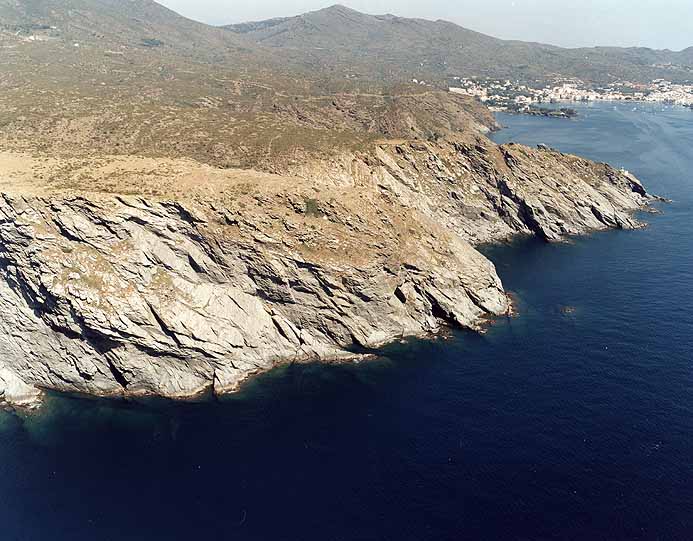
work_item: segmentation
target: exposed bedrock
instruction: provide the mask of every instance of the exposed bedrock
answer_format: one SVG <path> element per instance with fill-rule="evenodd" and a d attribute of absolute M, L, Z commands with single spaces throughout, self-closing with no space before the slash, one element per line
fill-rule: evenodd
<path fill-rule="evenodd" d="M 294 166 L 282 176 L 263 175 L 263 183 L 229 180 L 211 195 L 201 189 L 177 199 L 64 190 L 13 190 L 6 187 L 0 201 L 0 401 L 29 407 L 40 399 L 40 388 L 103 395 L 158 395 L 183 398 L 211 390 L 218 393 L 234 390 L 248 376 L 286 361 L 346 359 L 400 337 L 437 331 L 443 323 L 479 330 L 486 318 L 506 314 L 509 304 L 493 265 L 472 246 L 521 234 L 534 234 L 549 240 L 609 227 L 630 228 L 638 225 L 630 214 L 649 199 L 633 175 L 551 150 L 535 150 L 517 145 L 498 147 L 483 137 L 383 144 L 368 153 L 342 155 L 329 161 Z"/>

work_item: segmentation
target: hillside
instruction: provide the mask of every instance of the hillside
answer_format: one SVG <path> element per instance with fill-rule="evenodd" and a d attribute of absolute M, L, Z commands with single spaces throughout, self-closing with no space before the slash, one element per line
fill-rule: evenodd
<path fill-rule="evenodd" d="M 479 76 L 539 79 L 554 75 L 574 77 L 597 82 L 625 79 L 644 82 L 659 77 L 675 80 L 693 79 L 693 59 L 690 49 L 677 53 L 640 48 L 623 49 L 608 47 L 569 49 L 535 43 L 502 40 L 471 31 L 449 22 L 402 18 L 392 15 L 367 15 L 343 6 L 336 5 L 328 8 L 294 17 L 225 26 L 231 32 L 265 46 L 309 57 L 316 68 L 329 70 L 338 75 L 400 79 L 411 77 L 439 80 L 455 76 Z"/>
<path fill-rule="evenodd" d="M 19 0 L 0 0 L 0 138 L 5 145 L 76 152 L 120 154 L 131 153 L 173 157 L 185 156 L 208 163 L 225 166 L 254 166 L 267 157 L 269 147 L 277 161 L 299 149 L 322 151 L 343 146 L 351 147 L 374 135 L 377 118 L 388 116 L 384 98 L 392 93 L 381 85 L 363 86 L 355 93 L 352 85 L 326 80 L 323 74 L 311 74 L 300 61 L 294 63 L 233 33 L 186 19 L 150 0 Z M 351 115 L 353 107 L 363 113 Z"/>
<path fill-rule="evenodd" d="M 187 157 L 223 167 L 260 167 L 277 172 L 287 162 L 346 149 L 359 148 L 376 138 L 393 135 L 393 125 L 401 136 L 402 114 L 411 115 L 414 100 L 397 98 L 422 95 L 421 88 L 407 83 L 413 78 L 425 78 L 444 86 L 448 77 L 465 73 L 547 77 L 551 70 L 574 73 L 594 73 L 596 78 L 609 77 L 604 64 L 615 70 L 661 75 L 660 70 L 637 68 L 659 61 L 665 53 L 646 50 L 594 49 L 589 53 L 600 60 L 586 66 L 575 60 L 581 53 L 542 45 L 501 41 L 448 23 L 363 14 L 338 6 L 296 17 L 239 25 L 226 30 L 191 21 L 150 0 L 0 0 L 0 139 L 7 144 L 118 154 L 135 153 L 163 157 Z M 451 106 L 477 117 L 489 114 L 471 102 L 457 99 Z M 416 132 L 421 138 L 438 131 L 433 125 Z M 691 48 L 676 55 L 685 60 L 693 55 Z"/>
<path fill-rule="evenodd" d="M 210 60 L 215 56 L 241 51 L 241 40 L 224 33 L 217 29 L 185 18 L 151 0 L 0 0 L 0 31 L 15 36 L 20 39 L 57 40 L 96 45 L 101 44 L 120 47 L 157 48 L 175 50 L 177 54 L 187 54 Z"/>

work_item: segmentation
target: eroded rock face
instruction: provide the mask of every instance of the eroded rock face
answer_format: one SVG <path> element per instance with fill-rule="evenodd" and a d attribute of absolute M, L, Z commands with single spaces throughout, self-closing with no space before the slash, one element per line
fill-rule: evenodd
<path fill-rule="evenodd" d="M 510 306 L 493 265 L 472 246 L 522 233 L 550 240 L 605 227 L 635 227 L 631 212 L 648 200 L 644 189 L 632 175 L 574 157 L 518 146 L 498 147 L 482 137 L 381 145 L 368 154 L 349 154 L 325 163 L 302 164 L 282 177 L 265 175 L 256 183 L 218 171 L 212 192 L 203 181 L 191 184 L 189 196 L 174 199 L 51 190 L 6 190 L 0 199 L 0 397 L 10 404 L 33 405 L 40 397 L 39 388 L 107 395 L 155 394 L 170 397 L 188 397 L 204 391 L 232 391 L 248 376 L 286 361 L 351 358 L 355 347 L 372 348 L 406 335 L 434 332 L 446 323 L 479 330 L 485 318 L 505 314 Z"/>
<path fill-rule="evenodd" d="M 648 201 L 648 195 L 638 180 L 627 172 L 548 149 L 535 149 L 513 144 L 498 146 L 480 137 L 429 143 L 412 143 L 379 148 L 376 155 L 379 164 L 377 175 L 381 188 L 393 193 L 406 204 L 417 208 L 473 244 L 492 242 L 519 234 L 536 235 L 548 241 L 556 241 L 563 237 L 606 228 L 632 229 L 639 225 L 630 214 Z"/>

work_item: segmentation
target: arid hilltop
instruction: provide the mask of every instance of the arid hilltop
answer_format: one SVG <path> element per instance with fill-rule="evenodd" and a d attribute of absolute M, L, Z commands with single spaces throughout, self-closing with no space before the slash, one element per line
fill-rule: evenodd
<path fill-rule="evenodd" d="M 0 396 L 10 404 L 35 405 L 43 389 L 110 395 L 156 394 L 176 398 L 235 389 L 249 375 L 287 361 L 348 359 L 399 337 L 437 332 L 445 323 L 480 330 L 486 319 L 507 314 L 510 304 L 492 264 L 473 246 L 530 233 L 549 241 L 602 228 L 638 226 L 630 214 L 649 200 L 643 186 L 631 174 L 551 150 L 495 145 L 484 135 L 496 125 L 489 111 L 472 99 L 382 76 L 351 80 L 315 66 L 289 47 L 267 46 L 246 36 L 260 27 L 231 31 L 193 23 L 147 0 L 52 0 L 47 2 L 0 0 Z"/>

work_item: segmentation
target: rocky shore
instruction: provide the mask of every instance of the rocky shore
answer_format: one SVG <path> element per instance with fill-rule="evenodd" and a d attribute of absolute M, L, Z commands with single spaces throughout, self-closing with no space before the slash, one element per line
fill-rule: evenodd
<path fill-rule="evenodd" d="M 277 171 L 218 169 L 192 160 L 119 156 L 73 160 L 15 150 L 0 152 L 0 398 L 13 406 L 36 407 L 44 389 L 108 396 L 157 395 L 181 399 L 205 392 L 222 393 L 235 390 L 248 376 L 286 362 L 348 358 L 401 337 L 436 332 L 445 324 L 480 330 L 486 319 L 507 314 L 510 305 L 493 265 L 473 246 L 524 234 L 552 241 L 598 229 L 638 227 L 631 214 L 650 200 L 641 184 L 631 174 L 546 148 L 532 149 L 518 145 L 497 146 L 477 131 L 450 131 L 429 140 L 387 139 L 361 150 L 279 167 Z M 48 173 L 62 169 L 71 182 L 47 183 Z M 168 183 L 176 188 L 162 197 L 154 189 Z M 118 171 L 118 189 L 108 183 Z"/>

